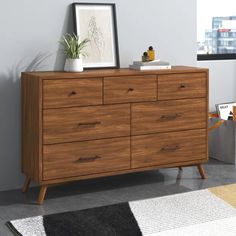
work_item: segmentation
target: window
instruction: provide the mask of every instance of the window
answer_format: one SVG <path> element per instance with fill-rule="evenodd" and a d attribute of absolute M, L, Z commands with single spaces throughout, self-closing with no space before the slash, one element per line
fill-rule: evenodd
<path fill-rule="evenodd" d="M 197 0 L 197 60 L 206 60 L 229 59 L 236 59 L 236 0 Z"/>

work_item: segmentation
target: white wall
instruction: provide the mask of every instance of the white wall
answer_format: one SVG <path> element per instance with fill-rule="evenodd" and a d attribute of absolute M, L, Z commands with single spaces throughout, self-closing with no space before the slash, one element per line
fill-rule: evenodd
<path fill-rule="evenodd" d="M 57 52 L 58 46 L 58 40 L 63 33 L 71 31 L 72 20 L 70 11 L 68 6 L 74 1 L 68 0 L 41 0 L 39 1 L 31 0 L 0 1 L 0 119 L 0 190 L 12 189 L 21 187 L 23 182 L 23 176 L 20 171 L 20 84 L 20 72 L 26 70 L 59 70 L 63 69 L 64 58 Z M 172 64 L 195 65 L 196 61 L 195 49 L 196 43 L 196 0 L 191 1 L 187 0 L 148 0 L 144 1 L 138 0 L 131 0 L 97 1 L 93 0 L 92 2 L 116 2 L 117 12 L 118 32 L 121 66 L 126 67 L 134 60 L 138 60 L 143 52 L 149 45 L 153 45 L 161 59 L 170 61 Z M 37 62 L 46 57 L 38 66 Z"/>
<path fill-rule="evenodd" d="M 236 60 L 218 60 L 214 61 L 198 61 L 196 66 L 209 68 L 209 107 L 210 111 L 215 111 L 215 104 L 227 102 L 231 102 L 236 101 Z"/>

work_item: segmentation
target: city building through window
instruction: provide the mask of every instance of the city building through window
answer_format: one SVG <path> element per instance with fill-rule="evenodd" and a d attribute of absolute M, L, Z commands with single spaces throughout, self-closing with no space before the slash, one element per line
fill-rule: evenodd
<path fill-rule="evenodd" d="M 236 0 L 197 0 L 197 60 L 206 60 L 229 59 L 236 59 Z"/>

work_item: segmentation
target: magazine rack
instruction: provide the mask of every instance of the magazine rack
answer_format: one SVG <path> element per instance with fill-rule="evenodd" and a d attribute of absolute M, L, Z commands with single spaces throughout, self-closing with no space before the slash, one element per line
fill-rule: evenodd
<path fill-rule="evenodd" d="M 236 164 L 236 147 L 235 142 L 236 126 L 236 122 L 232 120 L 223 120 L 219 118 L 215 117 L 211 117 L 209 120 L 209 132 L 209 145 L 209 155 L 211 158 L 219 160 L 228 163 L 232 164 Z"/>

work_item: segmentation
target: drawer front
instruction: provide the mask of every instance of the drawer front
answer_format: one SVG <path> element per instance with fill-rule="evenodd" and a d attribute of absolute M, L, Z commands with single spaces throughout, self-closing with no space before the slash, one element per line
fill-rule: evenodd
<path fill-rule="evenodd" d="M 130 168 L 130 138 L 113 138 L 115 139 L 99 140 L 80 142 L 68 143 L 64 144 L 48 145 L 44 145 L 43 152 L 43 179 L 46 180 L 70 177 L 93 174 L 114 171 L 128 169 Z"/>
<path fill-rule="evenodd" d="M 146 134 L 151 133 L 172 131 L 192 129 L 202 128 L 206 128 L 207 124 L 207 108 L 206 99 L 202 98 L 192 99 L 174 100 L 155 102 L 146 103 L 138 104 L 132 104 L 131 107 L 132 114 L 131 127 L 132 125 L 131 131 L 132 135 Z"/>
<path fill-rule="evenodd" d="M 201 130 L 197 130 L 177 132 L 172 132 L 159 134 L 138 136 L 132 137 L 132 156 L 131 167 L 134 168 L 153 166 L 158 165 L 180 163 L 185 161 L 202 160 L 204 159 L 207 160 L 207 147 L 206 130 L 202 129 Z"/>
<path fill-rule="evenodd" d="M 130 104 L 125 104 L 123 105 L 118 105 L 96 106 L 73 108 L 52 109 L 44 110 L 43 113 L 43 140 L 44 144 L 49 144 L 67 142 L 88 140 L 113 137 L 130 136 Z"/>
<path fill-rule="evenodd" d="M 207 83 L 206 74 L 204 73 L 185 73 L 187 74 L 182 74 L 162 75 L 158 76 L 158 100 L 177 99 L 185 98 L 189 98 L 206 97 L 207 95 Z"/>
<path fill-rule="evenodd" d="M 128 77 L 110 77 L 104 78 L 104 103 L 108 104 L 117 103 L 135 102 L 142 101 L 155 101 L 157 98 L 157 87 L 156 76 L 132 76 Z"/>
<path fill-rule="evenodd" d="M 76 106 L 80 106 L 93 105 L 102 104 L 102 79 L 98 78 L 90 78 L 88 79 L 66 79 L 44 80 L 43 83 L 43 107 L 46 108 L 69 107 Z"/>

